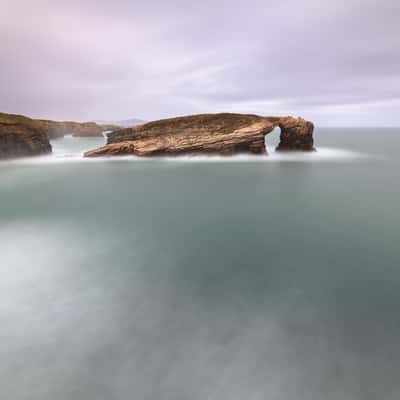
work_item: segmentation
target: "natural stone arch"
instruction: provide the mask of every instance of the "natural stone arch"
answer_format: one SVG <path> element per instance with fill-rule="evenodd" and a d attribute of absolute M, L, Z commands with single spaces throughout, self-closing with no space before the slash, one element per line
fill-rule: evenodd
<path fill-rule="evenodd" d="M 315 151 L 313 137 L 314 127 L 313 123 L 300 118 L 287 117 L 285 118 L 281 118 L 278 124 L 281 131 L 280 136 L 280 141 L 276 151 Z"/>
<path fill-rule="evenodd" d="M 204 114 L 173 118 L 151 122 L 146 124 L 113 132 L 108 135 L 107 145 L 85 153 L 85 157 L 129 155 L 144 156 L 161 156 L 190 154 L 195 155 L 203 154 L 207 155 L 229 155 L 245 153 L 256 154 L 266 154 L 265 137 L 277 127 L 281 128 L 280 141 L 277 151 L 313 151 L 313 124 L 301 118 L 285 117 L 265 117 L 248 114 L 238 114 L 224 113 L 222 114 Z"/>

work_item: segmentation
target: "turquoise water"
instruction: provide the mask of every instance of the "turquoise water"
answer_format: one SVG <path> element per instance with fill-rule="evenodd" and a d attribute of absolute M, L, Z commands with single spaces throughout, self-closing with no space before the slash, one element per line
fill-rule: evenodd
<path fill-rule="evenodd" d="M 81 139 L 69 137 L 53 142 L 54 156 L 0 163 L 0 397 L 9 400 L 191 399 L 364 400 L 400 398 L 400 218 L 399 163 L 400 130 L 391 129 L 318 129 L 315 136 L 319 152 L 312 155 L 271 155 L 267 158 L 238 157 L 231 159 L 154 159 L 82 160 L 79 153 L 102 144 L 103 139 Z"/>

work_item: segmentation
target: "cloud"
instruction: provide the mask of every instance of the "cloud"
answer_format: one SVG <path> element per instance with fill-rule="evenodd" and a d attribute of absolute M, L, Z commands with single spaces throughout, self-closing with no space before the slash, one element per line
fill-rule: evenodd
<path fill-rule="evenodd" d="M 2 44 L 0 87 L 0 110 L 61 119 L 117 119 L 137 116 L 149 119 L 195 112 L 212 112 L 225 110 L 270 113 L 295 113 L 300 110 L 304 116 L 315 116 L 319 124 L 329 124 L 332 113 L 342 112 L 335 120 L 344 125 L 354 121 L 367 125 L 373 123 L 400 124 L 400 117 L 393 107 L 386 104 L 400 100 L 400 74 L 397 67 L 400 62 L 400 37 L 396 16 L 400 10 L 399 2 L 388 0 L 383 4 L 375 0 L 341 0 L 335 3 L 317 0 L 288 0 L 280 2 L 261 0 L 244 1 L 222 0 L 198 2 L 149 0 L 145 2 L 121 0 L 113 1 L 53 1 L 4 0 L 0 37 Z M 380 118 L 370 120 L 371 102 Z"/>

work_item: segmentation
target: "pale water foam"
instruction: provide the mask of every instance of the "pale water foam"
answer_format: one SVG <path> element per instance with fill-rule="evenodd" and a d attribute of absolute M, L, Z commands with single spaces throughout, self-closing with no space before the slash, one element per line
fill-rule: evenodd
<path fill-rule="evenodd" d="M 352 160 L 373 156 L 371 154 L 359 152 L 341 148 L 319 146 L 317 152 L 303 153 L 299 152 L 289 153 L 281 153 L 275 151 L 275 146 L 267 146 L 268 155 L 264 156 L 254 155 L 214 156 L 173 156 L 153 157 L 152 162 L 208 162 L 225 162 L 229 163 L 240 162 L 262 163 L 277 162 L 314 162 Z M 131 156 L 88 158 L 83 158 L 83 153 L 89 149 L 99 147 L 105 144 L 106 135 L 102 138 L 76 138 L 69 136 L 52 141 L 53 154 L 32 158 L 27 158 L 10 161 L 14 163 L 31 164 L 46 163 L 69 162 L 97 162 L 102 161 L 113 162 L 124 161 L 139 162 L 141 161 L 148 162 L 149 158 Z"/>

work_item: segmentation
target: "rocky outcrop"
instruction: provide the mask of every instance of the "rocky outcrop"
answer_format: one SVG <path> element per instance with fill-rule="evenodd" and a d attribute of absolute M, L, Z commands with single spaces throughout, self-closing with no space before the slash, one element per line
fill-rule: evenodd
<path fill-rule="evenodd" d="M 268 120 L 252 115 L 226 114 L 217 114 L 215 115 L 200 115 L 176 118 L 152 122 L 147 124 L 110 133 L 108 139 L 108 145 L 94 151 L 86 153 L 86 156 L 117 155 L 134 154 L 140 156 L 194 154 L 221 154 L 250 153 L 259 154 L 265 152 L 264 135 L 273 129 L 273 124 Z"/>
<path fill-rule="evenodd" d="M 313 137 L 314 126 L 312 122 L 304 120 L 303 118 L 285 117 L 287 118 L 281 118 L 278 125 L 281 129 L 280 142 L 276 150 L 281 152 L 294 151 L 315 151 Z"/>
<path fill-rule="evenodd" d="M 113 156 L 120 155 L 153 156 L 161 155 L 204 154 L 232 155 L 241 153 L 258 154 L 265 154 L 265 136 L 277 127 L 281 128 L 281 141 L 278 147 L 280 151 L 313 151 L 313 124 L 301 118 L 285 117 L 264 117 L 255 115 L 223 113 L 225 114 L 207 114 L 181 117 L 151 122 L 138 126 L 116 131 L 109 134 L 107 145 L 85 153 L 85 157 Z"/>
<path fill-rule="evenodd" d="M 17 115 L 0 113 L 0 159 L 4 158 L 21 157 L 40 155 L 50 153 L 52 149 L 51 148 L 46 130 L 34 120 L 23 116 Z"/>
<path fill-rule="evenodd" d="M 49 138 L 49 139 L 53 139 L 63 137 L 68 133 L 62 124 L 58 122 L 46 120 L 36 120 L 36 121 L 46 132 Z"/>
<path fill-rule="evenodd" d="M 47 132 L 50 139 L 58 138 L 67 135 L 71 135 L 75 137 L 99 137 L 103 136 L 103 133 L 107 131 L 112 131 L 120 129 L 120 127 L 113 125 L 100 125 L 93 122 L 86 122 L 82 123 L 70 121 L 62 121 L 40 120 L 36 120 Z"/>

